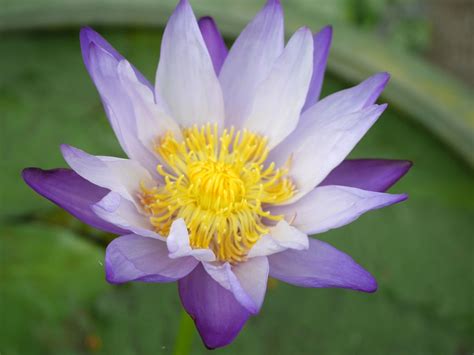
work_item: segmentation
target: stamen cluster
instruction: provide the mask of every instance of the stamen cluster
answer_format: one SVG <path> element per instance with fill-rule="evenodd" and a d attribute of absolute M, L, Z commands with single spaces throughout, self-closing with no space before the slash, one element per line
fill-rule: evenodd
<path fill-rule="evenodd" d="M 244 260 L 247 253 L 260 237 L 268 232 L 268 227 L 264 222 L 281 220 L 282 216 L 272 215 L 267 209 L 268 205 L 285 202 L 294 195 L 295 187 L 287 175 L 288 171 L 284 168 L 276 169 L 274 162 L 265 167 L 265 162 L 269 152 L 266 138 L 246 130 L 237 131 L 233 128 L 225 129 L 220 134 L 217 125 L 208 124 L 201 127 L 193 126 L 182 131 L 183 138 L 179 140 L 170 132 L 163 136 L 155 148 L 164 164 L 157 167 L 158 173 L 163 177 L 164 183 L 153 188 L 141 187 L 141 203 L 150 216 L 150 220 L 156 231 L 162 235 L 168 235 L 172 222 L 178 218 L 183 218 L 186 223 L 190 238 L 190 243 L 193 248 L 211 248 L 220 261 L 239 262 Z"/>

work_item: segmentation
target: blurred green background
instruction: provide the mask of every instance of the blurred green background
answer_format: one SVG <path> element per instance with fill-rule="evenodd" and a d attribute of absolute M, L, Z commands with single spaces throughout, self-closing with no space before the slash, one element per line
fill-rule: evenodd
<path fill-rule="evenodd" d="M 310 0 L 283 0 L 288 33 L 305 24 L 316 30 L 326 24 L 334 25 L 334 38 L 323 96 L 352 85 L 377 71 L 389 71 L 393 77 L 381 100 L 390 103 L 389 108 L 351 155 L 355 157 L 371 157 L 413 160 L 415 164 L 410 173 L 391 191 L 409 193 L 410 199 L 405 203 L 365 215 L 349 226 L 316 236 L 347 252 L 374 274 L 379 282 L 379 292 L 370 295 L 343 290 L 301 289 L 271 280 L 262 313 L 250 320 L 233 345 L 215 352 L 228 354 L 472 354 L 474 349 L 474 97 L 472 89 L 474 84 L 474 3 L 470 0 Z M 23 166 L 50 168 L 65 166 L 57 147 L 64 142 L 101 155 L 122 155 L 106 119 L 96 91 L 82 63 L 77 30 L 83 25 L 92 25 L 150 79 L 154 78 L 163 27 L 176 2 L 172 0 L 0 0 L 0 193 L 0 354 L 173 354 L 181 308 L 175 285 L 132 284 L 114 287 L 105 282 L 102 263 L 104 241 L 112 237 L 92 230 L 28 189 L 19 176 Z M 195 0 L 191 2 L 198 17 L 209 14 L 215 17 L 230 43 L 265 1 Z M 207 353 L 198 336 L 193 337 L 192 354 Z"/>

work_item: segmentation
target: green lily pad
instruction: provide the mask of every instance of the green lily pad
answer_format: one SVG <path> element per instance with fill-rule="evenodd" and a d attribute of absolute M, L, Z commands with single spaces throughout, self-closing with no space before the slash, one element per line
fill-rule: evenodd
<path fill-rule="evenodd" d="M 0 353 L 5 354 L 23 354 L 68 353 L 68 349 L 83 347 L 86 339 L 96 331 L 88 310 L 88 305 L 94 302 L 95 297 L 106 288 L 102 263 L 104 254 L 101 249 L 66 230 L 37 224 L 29 224 L 24 226 L 0 227 L 1 259 L 2 265 L 0 275 L 2 287 L 0 294 L 0 305 L 2 322 L 0 322 Z"/>

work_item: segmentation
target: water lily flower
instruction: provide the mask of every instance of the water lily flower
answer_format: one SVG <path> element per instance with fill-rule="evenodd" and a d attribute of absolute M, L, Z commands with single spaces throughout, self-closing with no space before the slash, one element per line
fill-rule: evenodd
<path fill-rule="evenodd" d="M 385 73 L 376 74 L 355 87 L 319 99 L 332 33 L 330 26 L 313 35 L 308 28 L 300 28 L 285 45 L 282 7 L 278 0 L 270 0 L 242 32 L 229 51 L 214 21 L 207 17 L 197 21 L 187 0 L 181 0 L 170 18 L 163 35 L 155 87 L 104 39 L 90 28 L 83 28 L 80 37 L 84 62 L 98 90 L 111 125 L 128 159 L 92 155 L 65 144 L 60 149 L 71 169 L 42 170 L 35 168 L 24 169 L 23 178 L 34 190 L 91 226 L 119 235 L 106 248 L 105 269 L 107 281 L 114 284 L 136 281 L 156 283 L 177 281 L 182 304 L 193 319 L 206 346 L 210 348 L 225 346 L 233 340 L 250 317 L 258 313 L 263 303 L 269 276 L 297 286 L 317 288 L 334 287 L 373 293 L 377 287 L 374 277 L 349 256 L 326 243 L 308 236 L 346 225 L 366 212 L 406 200 L 406 195 L 384 193 L 411 167 L 408 161 L 382 160 L 344 160 L 349 153 L 387 107 L 375 103 L 390 77 Z"/>

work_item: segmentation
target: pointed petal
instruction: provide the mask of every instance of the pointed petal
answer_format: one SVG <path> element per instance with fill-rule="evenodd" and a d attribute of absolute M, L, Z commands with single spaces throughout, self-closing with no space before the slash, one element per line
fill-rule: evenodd
<path fill-rule="evenodd" d="M 84 61 L 93 81 L 97 88 L 101 97 L 104 107 L 110 123 L 124 152 L 132 159 L 136 160 L 152 171 L 156 166 L 156 158 L 153 152 L 142 144 L 138 137 L 137 130 L 137 124 L 133 106 L 135 106 L 118 75 L 118 66 L 120 62 L 124 60 L 104 39 L 90 29 L 86 28 L 81 31 L 81 43 Z M 138 72 L 135 68 L 131 67 L 137 82 L 143 88 L 142 92 L 148 92 L 148 95 L 153 96 L 153 92 L 150 88 L 149 83 Z"/>
<path fill-rule="evenodd" d="M 207 263 L 203 263 L 204 268 L 209 275 L 224 288 L 232 292 L 238 302 L 252 314 L 256 314 L 260 311 L 265 295 L 269 270 L 267 257 L 263 256 L 258 256 L 241 263 L 232 266 L 228 263 L 218 265 Z"/>
<path fill-rule="evenodd" d="M 219 76 L 223 91 L 226 114 L 226 126 L 239 126 L 240 120 L 246 117 L 250 111 L 254 96 L 258 86 L 268 75 L 274 63 L 283 51 L 284 43 L 284 33 L 283 12 L 280 2 L 276 0 L 269 0 L 265 6 L 247 26 L 234 43 L 224 63 Z"/>
<path fill-rule="evenodd" d="M 387 84 L 390 78 L 389 73 L 379 73 L 370 77 L 358 85 L 351 88 L 340 91 L 326 97 L 313 106 L 305 112 L 301 119 L 311 121 L 320 118 L 323 120 L 329 120 L 361 110 L 374 104 Z"/>
<path fill-rule="evenodd" d="M 142 144 L 152 150 L 156 143 L 158 138 L 163 136 L 168 132 L 172 132 L 178 140 L 181 136 L 181 130 L 177 122 L 165 112 L 164 108 L 155 103 L 153 93 L 139 81 L 133 70 L 131 64 L 124 59 L 117 65 L 117 74 L 120 82 L 128 96 L 132 104 L 132 109 L 136 123 L 136 132 L 139 139 Z M 152 168 L 155 172 L 156 164 Z"/>
<path fill-rule="evenodd" d="M 114 58 L 118 62 L 125 59 L 122 55 L 115 50 L 107 41 L 90 27 L 83 27 L 80 32 L 80 37 L 81 49 L 84 63 L 91 76 L 93 71 L 92 71 L 89 55 L 89 48 L 92 43 L 99 47 Z M 151 90 L 153 89 L 152 85 L 148 81 L 134 66 L 133 69 L 140 82 Z"/>
<path fill-rule="evenodd" d="M 366 292 L 375 292 L 377 288 L 377 284 L 373 276 L 359 265 L 349 256 L 326 243 L 315 239 L 310 239 L 310 246 L 308 250 L 299 251 L 289 250 L 273 255 L 269 257 L 270 269 L 270 276 L 291 284 L 302 287 L 327 288 L 346 288 Z"/>
<path fill-rule="evenodd" d="M 294 226 L 308 234 L 322 233 L 331 229 L 337 228 L 350 223 L 366 212 L 388 206 L 403 201 L 407 199 L 407 195 L 403 194 L 398 195 L 368 191 L 344 186 L 325 186 L 318 187 L 293 204 L 284 206 L 277 206 L 272 209 L 272 213 L 279 214 L 283 214 L 293 219 L 292 223 Z"/>
<path fill-rule="evenodd" d="M 409 161 L 401 160 L 371 159 L 356 159 L 354 160 L 345 160 L 338 166 L 321 182 L 320 186 L 333 185 L 338 185 L 358 188 L 363 190 L 385 192 L 407 173 L 413 164 Z"/>
<path fill-rule="evenodd" d="M 79 149 L 66 145 L 62 145 L 61 150 L 66 161 L 73 170 L 85 179 L 94 184 L 118 193 L 123 197 L 132 202 L 136 200 L 136 195 L 141 182 L 146 184 L 151 181 L 151 177 L 149 173 L 135 161 L 131 160 L 90 155 Z"/>
<path fill-rule="evenodd" d="M 198 22 L 199 27 L 205 43 L 212 60 L 213 65 L 216 73 L 218 75 L 227 56 L 228 50 L 223 38 L 213 18 L 207 16 L 201 18 Z"/>
<path fill-rule="evenodd" d="M 160 240 L 131 234 L 114 239 L 107 247 L 105 260 L 106 278 L 109 283 L 117 284 L 131 281 L 154 282 L 169 282 L 178 280 L 189 274 L 197 265 L 198 261 L 191 257 L 176 259 L 169 258 L 166 243 Z"/>
<path fill-rule="evenodd" d="M 156 91 L 158 95 L 164 98 L 173 116 L 179 124 L 185 127 L 195 124 L 200 125 L 210 122 L 223 123 L 224 117 L 224 110 L 222 92 L 209 54 L 190 5 L 187 0 L 181 0 L 176 9 L 169 20 L 163 35 L 160 60 L 158 67 L 156 81 Z"/>
<path fill-rule="evenodd" d="M 252 314 L 258 313 L 260 310 L 264 300 L 267 287 L 267 283 L 269 272 L 269 265 L 267 257 L 263 256 L 251 258 L 245 262 L 235 265 L 232 269 L 242 287 L 246 293 L 252 300 L 256 307 L 256 310 Z"/>
<path fill-rule="evenodd" d="M 262 236 L 252 248 L 248 254 L 248 258 L 252 258 L 258 256 L 266 256 L 281 252 L 287 249 L 303 250 L 309 248 L 309 241 L 307 235 L 296 228 L 289 225 L 285 220 L 280 220 L 275 227 L 271 228 L 269 235 Z"/>
<path fill-rule="evenodd" d="M 303 112 L 316 103 L 319 99 L 324 78 L 329 51 L 332 40 L 332 26 L 326 26 L 321 31 L 314 35 L 313 40 L 313 44 L 314 48 L 313 53 L 313 72 L 310 86 L 304 107 Z"/>
<path fill-rule="evenodd" d="M 302 28 L 293 35 L 283 53 L 276 61 L 269 75 L 256 90 L 253 106 L 247 118 L 241 121 L 241 126 L 251 131 L 260 133 L 268 138 L 268 148 L 270 149 L 275 146 L 294 130 L 297 125 L 308 90 L 312 72 L 313 42 L 310 30 L 306 28 Z"/>
<path fill-rule="evenodd" d="M 252 314 L 258 313 L 258 306 L 251 297 L 246 291 L 241 284 L 239 280 L 232 270 L 231 264 L 227 262 L 222 264 L 203 263 L 204 268 L 209 275 L 224 288 L 232 292 L 237 301 L 244 307 Z"/>
<path fill-rule="evenodd" d="M 375 122 L 385 109 L 387 105 L 373 105 L 359 111 L 328 120 L 323 116 L 316 117 L 311 121 L 305 121 L 281 144 L 270 153 L 268 160 L 273 161 L 278 165 L 283 165 L 290 158 L 290 174 L 298 190 L 297 194 L 286 204 L 296 201 L 307 193 L 311 191 L 337 166 L 342 162 L 368 130 Z"/>
<path fill-rule="evenodd" d="M 203 341 L 207 348 L 212 349 L 225 346 L 231 343 L 238 334 L 251 314 L 237 301 L 232 293 L 221 286 L 209 276 L 202 266 L 198 265 L 189 275 L 179 281 L 178 285 L 181 301 L 188 314 L 192 317 L 200 334 Z"/>
<path fill-rule="evenodd" d="M 124 234 L 128 232 L 112 224 L 105 222 L 92 211 L 91 206 L 96 203 L 107 194 L 109 190 L 95 185 L 84 179 L 72 170 L 66 169 L 43 170 L 36 168 L 28 168 L 23 170 L 22 176 L 25 181 L 34 191 L 48 199 L 60 207 L 64 209 L 83 222 L 104 231 L 116 234 Z"/>
<path fill-rule="evenodd" d="M 148 218 L 139 212 L 134 204 L 128 200 L 123 198 L 117 192 L 111 192 L 96 204 L 92 206 L 94 213 L 105 221 L 113 224 L 120 228 L 127 230 L 141 236 L 164 240 L 164 238 L 153 231 L 153 227 Z"/>
<path fill-rule="evenodd" d="M 169 251 L 169 257 L 174 259 L 176 258 L 180 258 L 184 256 L 192 256 L 201 261 L 210 262 L 215 261 L 216 258 L 212 250 L 208 249 L 192 249 L 190 245 L 188 231 L 184 219 L 178 219 L 173 222 L 168 236 L 166 239 L 167 246 Z"/>

